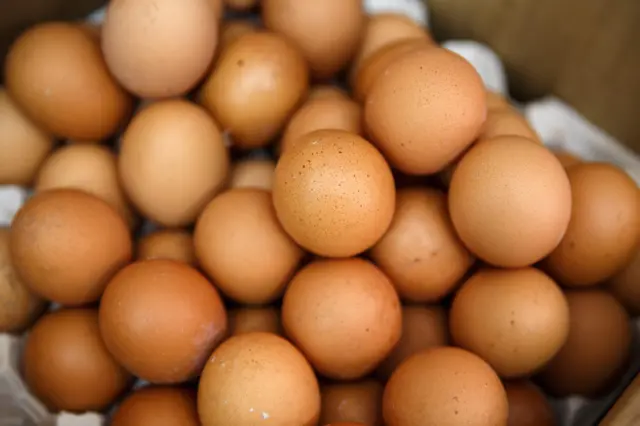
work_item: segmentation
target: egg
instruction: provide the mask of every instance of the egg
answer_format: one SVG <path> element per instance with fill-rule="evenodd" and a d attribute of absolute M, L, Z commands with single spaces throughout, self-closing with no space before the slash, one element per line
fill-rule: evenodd
<path fill-rule="evenodd" d="M 275 172 L 276 163 L 268 159 L 246 159 L 235 162 L 230 173 L 228 188 L 251 188 L 262 189 L 270 191 L 272 189 Z"/>
<path fill-rule="evenodd" d="M 167 227 L 179 227 L 192 223 L 210 200 L 223 188 L 229 169 L 229 155 L 219 128 L 216 123 L 201 107 L 184 100 L 167 100 L 153 103 L 138 112 L 122 136 L 118 165 L 123 186 L 130 199 L 145 217 Z"/>
<path fill-rule="evenodd" d="M 437 306 L 408 305 L 402 307 L 402 333 L 399 341 L 391 352 L 381 364 L 377 367 L 377 373 L 382 379 L 387 380 L 399 365 L 406 359 L 412 355 L 421 351 L 432 347 L 447 346 L 449 342 L 449 335 L 447 314 L 443 307 Z"/>
<path fill-rule="evenodd" d="M 228 20 L 223 22 L 220 29 L 220 38 L 218 52 L 222 52 L 238 39 L 246 34 L 256 32 L 258 29 L 257 25 L 252 21 L 245 19 L 238 19 L 234 20 Z"/>
<path fill-rule="evenodd" d="M 418 302 L 432 302 L 442 299 L 452 291 L 473 263 L 474 259 L 458 237 L 449 218 L 446 195 L 438 190 L 430 188 L 410 187 L 398 190 L 396 197 L 396 211 L 390 227 L 386 233 L 370 251 L 371 258 L 390 278 L 402 299 Z"/>
<path fill-rule="evenodd" d="M 143 388 L 135 391 L 126 397 L 116 409 L 111 420 L 111 426 L 139 426 L 143 425 L 166 426 L 178 425 L 183 426 L 200 426 L 197 409 L 195 392 L 189 389 L 167 386 L 154 386 Z"/>
<path fill-rule="evenodd" d="M 366 127 L 373 141 L 385 155 L 392 166 L 407 174 L 420 175 L 437 173 L 459 155 L 478 136 L 487 114 L 484 84 L 473 66 L 460 56 L 444 49 L 425 46 L 399 58 L 386 69 L 374 82 L 367 96 L 365 106 L 365 119 Z"/>
<path fill-rule="evenodd" d="M 307 100 L 320 99 L 328 98 L 349 99 L 349 96 L 346 91 L 336 86 L 329 84 L 323 84 L 312 86 L 309 90 Z"/>
<path fill-rule="evenodd" d="M 500 93 L 489 90 L 487 90 L 487 107 L 489 111 L 513 111 L 514 107 L 513 106 L 508 99 L 507 99 Z"/>
<path fill-rule="evenodd" d="M 527 381 L 513 381 L 505 383 L 505 388 L 509 405 L 509 413 L 508 426 L 557 426 L 557 422 L 552 408 L 549 402 L 541 391 L 534 385 Z"/>
<path fill-rule="evenodd" d="M 101 145 L 85 144 L 66 145 L 57 150 L 49 156 L 43 164 L 38 174 L 34 187 L 36 192 L 62 188 L 82 190 L 105 201 L 118 211 L 132 227 L 138 222 L 121 185 L 117 167 L 117 157 L 109 148 Z"/>
<path fill-rule="evenodd" d="M 395 210 L 395 187 L 392 173 L 384 158 L 374 146 L 359 136 L 341 130 L 319 130 L 301 137 L 294 146 L 283 153 L 277 164 L 273 189 L 273 201 L 277 215 L 285 230 L 298 244 L 319 255 L 329 257 L 347 257 L 366 251 L 379 240 L 389 227 Z"/>
<path fill-rule="evenodd" d="M 629 263 L 636 251 L 640 226 L 640 216 L 637 185 L 625 172 L 610 164 L 598 163 L 583 163 L 568 167 L 567 172 L 571 186 L 572 204 L 573 204 L 569 226 L 560 243 L 545 261 L 544 266 L 561 284 L 569 286 L 587 286 L 601 283 L 623 269 Z"/>
<path fill-rule="evenodd" d="M 591 397 L 599 396 L 609 391 L 619 380 L 624 372 L 629 358 L 632 339 L 632 330 L 628 315 L 621 304 L 611 295 L 601 290 L 570 290 L 566 292 L 570 314 L 570 330 L 568 339 L 562 348 L 541 373 L 538 378 L 545 391 L 559 397 L 575 394 Z"/>
<path fill-rule="evenodd" d="M 475 355 L 462 349 L 450 347 L 426 349 L 414 355 L 401 364 L 391 377 L 385 388 L 383 396 L 383 414 L 386 426 L 413 426 L 424 425 L 455 426 L 463 424 L 478 426 L 507 426 L 508 404 L 504 388 L 498 377 L 488 364 Z"/>
<path fill-rule="evenodd" d="M 113 403 L 117 397 L 125 391 L 133 378 L 114 358 L 108 351 L 101 338 L 98 323 L 98 312 L 94 309 L 69 309 L 46 314 L 32 328 L 26 339 L 22 360 L 24 379 L 30 391 L 52 411 L 67 411 L 78 412 L 103 410 Z"/>
<path fill-rule="evenodd" d="M 514 136 L 505 136 L 478 142 L 469 150 L 455 167 L 449 188 L 448 205 L 453 224 L 460 238 L 473 253 L 486 262 L 499 267 L 521 267 L 531 265 L 544 258 L 558 246 L 568 226 L 572 208 L 570 184 L 563 167 L 552 153 L 544 147 L 525 138 Z"/>
<path fill-rule="evenodd" d="M 197 222 L 194 233 L 195 252 L 201 267 L 212 279 L 221 291 L 234 300 L 246 304 L 263 304 L 272 302 L 280 297 L 303 256 L 303 251 L 285 232 L 278 221 L 274 210 L 270 192 L 257 189 L 245 188 L 230 190 L 221 194 L 207 205 Z"/>
<path fill-rule="evenodd" d="M 195 251 L 192 234 L 186 230 L 178 229 L 166 229 L 153 232 L 139 239 L 137 245 L 136 252 L 136 256 L 138 260 L 166 259 L 178 261 L 191 265 L 196 265 Z"/>
<path fill-rule="evenodd" d="M 5 81 L 6 89 L 19 107 L 44 130 L 62 138 L 83 139 L 104 139 L 117 131 L 127 118 L 132 108 L 132 99 L 115 81 L 107 69 L 100 50 L 99 41 L 79 25 L 70 23 L 52 22 L 35 25 L 24 32 L 13 44 L 6 58 L 5 67 Z"/>
<path fill-rule="evenodd" d="M 10 239 L 10 250 L 15 270 L 31 291 L 44 298 L 65 305 L 81 305 L 97 301 L 102 294 L 109 279 L 132 258 L 132 244 L 128 228 L 121 216 L 104 201 L 79 190 L 59 189 L 42 192 L 30 198 L 14 218 Z"/>
<path fill-rule="evenodd" d="M 100 303 L 100 330 L 107 347 L 116 359 L 136 376 L 151 383 L 166 384 L 183 382 L 198 375 L 211 352 L 224 337 L 227 325 L 226 311 L 217 291 L 198 271 L 181 262 L 157 259 L 133 263 L 121 270 L 109 283 Z"/>
<path fill-rule="evenodd" d="M 267 146 L 283 127 L 308 90 L 308 67 L 303 57 L 293 44 L 278 34 L 262 31 L 244 35 L 226 49 L 202 87 L 200 93 L 200 102 L 221 124 L 223 129 L 229 132 L 235 146 L 246 149 Z"/>
<path fill-rule="evenodd" d="M 0 228 L 0 333 L 20 333 L 30 326 L 37 317 L 42 313 L 46 306 L 46 302 L 41 298 L 32 293 L 18 276 L 15 271 L 10 257 L 9 244 L 10 232 L 8 228 Z"/>
<path fill-rule="evenodd" d="M 608 289 L 626 308 L 630 315 L 635 316 L 640 315 L 640 251 L 637 251 L 630 263 L 626 266 L 618 273 L 609 280 L 608 285 Z"/>
<path fill-rule="evenodd" d="M 487 120 L 484 124 L 479 137 L 481 139 L 489 139 L 502 136 L 518 136 L 529 139 L 538 143 L 542 143 L 539 136 L 527 121 L 524 116 L 514 110 L 490 110 L 487 116 Z"/>
<path fill-rule="evenodd" d="M 248 10 L 258 5 L 259 0 L 224 0 L 224 4 L 229 8 L 233 10 L 244 11 Z"/>
<path fill-rule="evenodd" d="M 182 95 L 192 89 L 206 73 L 213 59 L 218 40 L 218 14 L 210 4 L 211 0 L 111 0 L 108 4 L 102 31 L 102 49 L 105 60 L 111 72 L 120 83 L 131 92 L 142 98 L 164 98 Z"/>
<path fill-rule="evenodd" d="M 573 154 L 565 151 L 559 150 L 554 150 L 554 153 L 558 159 L 565 168 L 569 167 L 575 164 L 581 163 L 582 161 L 580 158 Z"/>
<path fill-rule="evenodd" d="M 261 0 L 262 19 L 266 28 L 282 34 L 293 41 L 299 48 L 310 65 L 312 75 L 318 79 L 328 79 L 346 67 L 347 63 L 353 56 L 358 48 L 365 22 L 365 17 L 361 0 L 309 0 L 302 2 L 295 0 Z"/>
<path fill-rule="evenodd" d="M 362 424 L 370 426 L 382 426 L 382 401 L 383 387 L 379 382 L 372 380 L 363 380 L 365 381 L 346 383 L 334 383 L 321 386 L 322 406 L 320 421 L 320 425 L 332 424 L 336 425 L 351 424 Z"/>
<path fill-rule="evenodd" d="M 229 310 L 228 321 L 229 336 L 238 335 L 253 332 L 268 332 L 280 335 L 282 334 L 282 329 L 279 310 L 273 307 L 242 307 Z"/>
<path fill-rule="evenodd" d="M 43 131 L 20 110 L 4 89 L 0 87 L 0 131 L 3 136 L 0 140 L 0 151 L 2 155 L 0 159 L 0 185 L 14 184 L 19 185 L 28 185 L 33 181 L 42 163 L 50 152 L 54 143 L 53 137 Z"/>
<path fill-rule="evenodd" d="M 305 355 L 317 371 L 327 377 L 343 380 L 360 378 L 371 372 L 391 351 L 400 338 L 402 327 L 401 307 L 396 293 L 389 279 L 372 263 L 358 258 L 350 259 L 316 260 L 299 271 L 290 282 L 283 300 L 282 311 L 282 322 L 287 335 Z"/>
<path fill-rule="evenodd" d="M 302 354 L 288 341 L 271 333 L 248 333 L 228 339 L 215 350 L 206 364 L 199 383 L 198 394 L 198 410 L 202 426 L 230 425 L 239 426 L 250 426 L 262 423 L 269 423 L 285 425 L 316 426 L 320 412 L 320 393 L 318 383 L 312 369 Z"/>

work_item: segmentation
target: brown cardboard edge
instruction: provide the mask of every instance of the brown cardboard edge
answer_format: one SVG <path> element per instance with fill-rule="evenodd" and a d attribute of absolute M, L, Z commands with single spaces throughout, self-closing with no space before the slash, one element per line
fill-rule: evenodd
<path fill-rule="evenodd" d="M 640 375 L 636 375 L 635 379 L 631 383 L 624 391 L 611 408 L 600 423 L 600 426 L 636 426 L 640 424 Z"/>

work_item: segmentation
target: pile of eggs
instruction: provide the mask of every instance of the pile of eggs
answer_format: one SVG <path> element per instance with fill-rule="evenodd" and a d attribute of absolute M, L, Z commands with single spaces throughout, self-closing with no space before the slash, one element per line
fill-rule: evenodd
<path fill-rule="evenodd" d="M 638 187 L 623 171 L 609 164 L 592 163 L 547 149 L 517 109 L 498 94 L 488 91 L 473 66 L 460 56 L 438 46 L 426 29 L 402 15 L 383 13 L 367 18 L 360 0 L 225 0 L 128 0 L 110 0 L 103 25 L 50 21 L 24 31 L 8 53 L 0 99 L 0 184 L 30 186 L 35 191 L 7 229 L 0 229 L 0 332 L 27 333 L 21 363 L 27 388 L 53 412 L 110 411 L 113 426 L 145 425 L 420 426 L 557 424 L 546 396 L 599 396 L 619 380 L 629 361 L 632 336 L 630 316 L 640 313 L 638 238 L 640 234 Z M 223 7 L 250 13 L 223 21 Z M 136 377 L 147 384 L 130 390 Z M 262 24 L 248 18 L 258 13 Z"/>

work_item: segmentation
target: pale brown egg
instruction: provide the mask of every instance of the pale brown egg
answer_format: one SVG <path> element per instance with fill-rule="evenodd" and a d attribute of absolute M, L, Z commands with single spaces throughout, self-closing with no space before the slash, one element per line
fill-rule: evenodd
<path fill-rule="evenodd" d="M 232 425 L 237 426 L 250 426 L 263 423 L 283 425 L 316 426 L 319 418 L 321 404 L 319 386 L 313 370 L 301 353 L 288 341 L 271 333 L 248 333 L 228 339 L 215 350 L 206 364 L 200 380 L 198 391 L 198 410 L 202 426 Z"/>
<path fill-rule="evenodd" d="M 447 314 L 443 307 L 435 306 L 408 305 L 402 307 L 402 334 L 400 340 L 384 361 L 378 366 L 377 371 L 379 376 L 386 381 L 400 364 L 412 355 L 428 348 L 448 345 L 449 337 Z"/>
<path fill-rule="evenodd" d="M 243 35 L 255 32 L 258 30 L 257 25 L 252 21 L 244 19 L 237 19 L 235 20 L 227 20 L 222 23 L 220 31 L 220 38 L 218 52 L 222 52 Z"/>
<path fill-rule="evenodd" d="M 395 187 L 392 173 L 384 158 L 376 148 L 363 138 L 345 131 L 333 130 L 319 130 L 303 136 L 295 145 L 281 156 L 276 168 L 273 191 L 273 201 L 278 217 L 284 228 L 301 246 L 317 254 L 328 257 L 348 257 L 367 250 L 379 240 L 389 227 L 395 210 Z"/>
<path fill-rule="evenodd" d="M 508 426 L 556 426 L 558 423 L 552 408 L 549 402 L 543 393 L 534 385 L 527 381 L 513 381 L 504 383 L 509 405 L 509 413 Z"/>
<path fill-rule="evenodd" d="M 438 190 L 429 188 L 409 187 L 397 191 L 396 198 L 396 211 L 391 225 L 386 233 L 370 251 L 371 258 L 390 278 L 402 299 L 418 302 L 431 302 L 440 300 L 451 292 L 474 262 L 474 258 L 461 242 L 454 229 L 448 212 L 446 195 Z"/>
<path fill-rule="evenodd" d="M 542 143 L 539 136 L 527 121 L 525 117 L 515 110 L 489 110 L 487 117 L 478 139 L 489 139 L 502 136 L 518 136 L 529 139 L 538 143 Z"/>
<path fill-rule="evenodd" d="M 108 5 L 102 31 L 102 50 L 109 69 L 120 83 L 130 91 L 141 98 L 163 98 L 182 95 L 192 89 L 204 75 L 213 59 L 218 40 L 218 14 L 210 4 L 211 0 L 184 0 L 177 2 L 173 0 L 111 0 Z"/>
<path fill-rule="evenodd" d="M 272 189 L 276 163 L 268 159 L 246 159 L 235 162 L 232 168 L 229 179 L 229 188 L 253 188 L 262 189 L 270 191 Z"/>
<path fill-rule="evenodd" d="M 566 170 L 571 184 L 572 206 L 571 219 L 567 230 L 559 245 L 545 261 L 544 266 L 561 284 L 569 286 L 587 286 L 601 283 L 623 269 L 631 260 L 636 251 L 640 226 L 640 204 L 638 198 L 638 189 L 634 181 L 622 170 L 610 164 L 600 163 L 582 163 L 570 167 Z"/>
<path fill-rule="evenodd" d="M 11 262 L 9 247 L 10 230 L 7 228 L 0 228 L 0 333 L 20 333 L 30 326 L 37 317 L 42 313 L 46 306 L 46 301 L 32 293 L 17 275 Z"/>
<path fill-rule="evenodd" d="M 505 390 L 497 375 L 488 364 L 475 355 L 462 349 L 450 347 L 442 347 L 425 350 L 412 356 L 399 366 L 390 379 L 386 386 L 383 397 L 383 414 L 386 426 L 413 426 L 424 425 L 455 426 L 465 424 L 477 426 L 507 426 L 508 404 Z"/>
<path fill-rule="evenodd" d="M 0 180 L 0 185 L 12 184 L 17 185 L 27 185 L 32 183 L 42 163 L 50 152 L 54 143 L 54 138 L 43 131 L 25 115 L 15 104 L 4 89 L 0 88 L 0 132 L 2 136 L 0 140 Z"/>
<path fill-rule="evenodd" d="M 111 405 L 120 394 L 124 392 L 131 381 L 132 377 L 110 354 L 102 341 L 98 324 L 98 313 L 96 309 L 68 309 L 46 314 L 33 327 L 27 337 L 22 360 L 24 379 L 31 392 L 52 411 L 67 411 L 78 412 L 103 410 Z"/>
<path fill-rule="evenodd" d="M 458 234 L 467 247 L 483 261 L 502 267 L 521 267 L 531 265 L 545 257 L 557 247 L 567 228 L 571 214 L 571 189 L 565 170 L 554 155 L 546 148 L 525 138 L 513 136 L 504 136 L 476 143 L 457 164 L 450 184 L 448 200 L 451 219 Z"/>
<path fill-rule="evenodd" d="M 233 10 L 242 11 L 246 11 L 255 7 L 259 4 L 259 0 L 224 0 L 224 5 Z"/>
<path fill-rule="evenodd" d="M 358 258 L 334 260 L 316 260 L 297 273 L 287 287 L 282 306 L 282 322 L 287 335 L 306 356 L 317 371 L 325 376 L 336 379 L 357 379 L 373 371 L 376 367 L 391 351 L 400 338 L 402 325 L 401 307 L 396 293 L 389 279 L 372 263 Z"/>
<path fill-rule="evenodd" d="M 215 198 L 207 206 L 197 221 L 194 236 L 195 251 L 200 265 L 207 275 L 211 277 L 221 291 L 234 300 L 247 304 L 264 304 L 272 302 L 280 297 L 303 256 L 304 252 L 285 232 L 278 221 L 273 207 L 271 195 L 268 191 L 249 188 L 227 190 Z"/>
<path fill-rule="evenodd" d="M 282 128 L 308 90 L 308 68 L 303 57 L 290 41 L 278 34 L 261 31 L 244 35 L 226 49 L 201 89 L 200 100 L 203 106 L 210 111 L 219 122 L 224 130 L 229 132 L 234 145 L 243 148 L 253 148 L 268 145 Z"/>
<path fill-rule="evenodd" d="M 229 310 L 229 323 L 228 328 L 230 336 L 244 334 L 252 332 L 267 332 L 282 335 L 282 329 L 279 310 L 273 307 L 242 307 Z"/>
<path fill-rule="evenodd" d="M 224 16 L 224 0 L 208 0 L 209 4 L 213 7 L 214 13 L 218 21 L 221 21 Z"/>
<path fill-rule="evenodd" d="M 153 103 L 142 110 L 135 116 L 123 135 L 118 163 L 122 183 L 128 196 L 144 216 L 162 225 L 169 227 L 183 226 L 193 222 L 205 206 L 223 188 L 229 168 L 229 155 L 218 126 L 203 108 L 184 100 L 168 100 Z"/>
<path fill-rule="evenodd" d="M 636 251 L 635 255 L 631 261 L 627 266 L 609 280 L 608 285 L 608 289 L 626 308 L 630 315 L 635 316 L 640 316 L 640 251 Z"/>
<path fill-rule="evenodd" d="M 5 81 L 6 89 L 21 109 L 35 122 L 45 130 L 59 137 L 81 139 L 103 139 L 115 133 L 129 115 L 132 107 L 132 99 L 115 81 L 108 71 L 103 59 L 98 40 L 77 24 L 52 22 L 37 25 L 24 32 L 14 43 L 7 56 L 5 66 Z"/>
<path fill-rule="evenodd" d="M 576 164 L 582 163 L 582 159 L 575 155 L 571 153 L 565 151 L 559 150 L 554 150 L 554 153 L 562 165 L 566 168 Z"/>
<path fill-rule="evenodd" d="M 459 55 L 444 49 L 427 46 L 400 57 L 385 70 L 374 82 L 367 96 L 365 106 L 365 121 L 367 130 L 373 141 L 385 155 L 392 166 L 407 174 L 420 175 L 438 173 L 476 139 L 486 118 L 486 94 L 483 82 L 473 66 Z"/>
<path fill-rule="evenodd" d="M 162 386 L 150 386 L 135 391 L 125 398 L 115 411 L 111 419 L 110 426 L 141 426 L 145 425 L 162 426 L 200 426 L 197 410 L 196 393 L 192 390 L 178 387 Z"/>
<path fill-rule="evenodd" d="M 227 320 L 225 307 L 214 286 L 196 270 L 183 263 L 170 260 L 148 260 L 134 263 L 126 267 L 111 280 L 101 300 L 100 309 L 100 330 L 107 347 L 117 360 L 138 377 L 152 383 L 179 383 L 197 376 L 202 370 L 207 358 L 226 334 Z"/>
<path fill-rule="evenodd" d="M 514 106 L 501 94 L 487 89 L 487 107 L 489 111 L 514 111 Z"/>
<path fill-rule="evenodd" d="M 450 330 L 453 341 L 458 345 L 478 355 L 488 362 L 502 378 L 514 378 L 527 376 L 537 371 L 550 361 L 558 352 L 566 341 L 569 334 L 569 310 L 566 299 L 557 284 L 541 271 L 532 268 L 506 270 L 492 269 L 481 269 L 465 282 L 455 297 L 449 314 Z"/>
<path fill-rule="evenodd" d="M 65 305 L 80 305 L 96 301 L 100 298 L 109 279 L 132 258 L 132 244 L 127 225 L 119 214 L 105 202 L 84 192 L 67 189 L 59 189 L 42 192 L 30 198 L 14 218 L 10 239 L 10 250 L 16 272 L 32 292 L 49 300 Z"/>
<path fill-rule="evenodd" d="M 608 293 L 598 290 L 571 290 L 566 292 L 570 314 L 570 330 L 568 340 L 560 351 L 541 373 L 539 380 L 545 390 L 550 394 L 561 397 L 576 394 L 592 397 L 602 395 L 618 382 L 625 370 L 629 358 L 632 339 L 632 330 L 629 317 L 620 303 Z"/>
<path fill-rule="evenodd" d="M 324 85 L 317 85 L 311 87 L 307 96 L 307 100 L 318 99 L 332 98 L 345 99 L 349 99 L 349 96 L 345 90 L 333 85 L 328 84 Z"/>
<path fill-rule="evenodd" d="M 137 244 L 136 255 L 137 259 L 141 260 L 162 259 L 166 259 L 178 261 L 191 265 L 196 265 L 196 260 L 192 234 L 186 230 L 178 229 L 165 229 L 153 232 L 139 239 Z"/>
<path fill-rule="evenodd" d="M 358 382 L 328 384 L 321 387 L 322 406 L 320 420 L 320 425 L 335 424 L 333 425 L 356 424 L 361 424 L 369 426 L 382 426 L 382 402 L 383 386 L 378 382 L 374 380 L 366 380 Z"/>

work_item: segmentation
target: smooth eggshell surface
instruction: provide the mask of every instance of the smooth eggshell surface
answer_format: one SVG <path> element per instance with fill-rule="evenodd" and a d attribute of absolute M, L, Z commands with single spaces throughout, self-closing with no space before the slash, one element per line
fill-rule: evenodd
<path fill-rule="evenodd" d="M 554 426 L 558 425 L 553 409 L 546 397 L 536 386 L 527 381 L 511 381 L 505 383 L 505 388 L 509 405 L 509 417 L 508 426 Z"/>
<path fill-rule="evenodd" d="M 322 408 L 320 420 L 320 425 L 331 424 L 336 425 L 363 424 L 371 426 L 382 426 L 382 403 L 383 385 L 374 380 L 363 380 L 365 381 L 346 383 L 334 383 L 325 385 L 321 387 L 322 402 Z"/>
<path fill-rule="evenodd" d="M 166 229 L 157 231 L 140 238 L 137 243 L 136 254 L 137 259 L 141 260 L 160 259 L 166 259 L 180 261 L 190 265 L 196 265 L 195 251 L 193 242 L 193 238 L 190 232 L 180 229 Z"/>
<path fill-rule="evenodd" d="M 640 315 L 640 251 L 637 251 L 631 262 L 620 272 L 610 279 L 608 289 L 626 308 L 632 317 Z"/>
<path fill-rule="evenodd" d="M 241 307 L 239 308 L 231 309 L 228 314 L 228 331 L 230 336 L 244 334 L 252 332 L 268 332 L 280 335 L 283 334 L 281 323 L 280 312 L 276 307 Z"/>
<path fill-rule="evenodd" d="M 140 426 L 144 425 L 163 426 L 201 426 L 198 417 L 195 391 L 178 387 L 158 386 L 152 386 L 137 390 L 127 396 L 117 408 L 112 417 L 111 426 Z"/>

